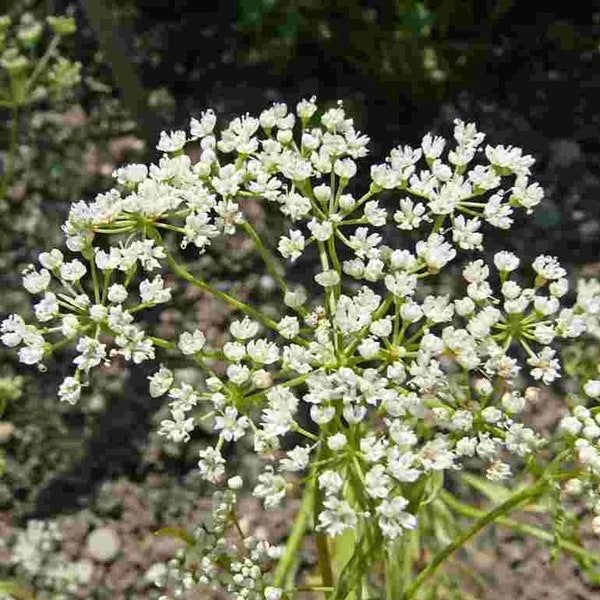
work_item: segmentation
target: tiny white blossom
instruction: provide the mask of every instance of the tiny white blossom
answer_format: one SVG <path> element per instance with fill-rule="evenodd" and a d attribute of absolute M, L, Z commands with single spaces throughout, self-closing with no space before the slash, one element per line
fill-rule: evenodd
<path fill-rule="evenodd" d="M 192 332 L 184 332 L 179 336 L 178 346 L 182 353 L 186 355 L 192 355 L 201 351 L 204 346 L 206 340 L 204 334 L 199 330 L 197 329 Z"/>

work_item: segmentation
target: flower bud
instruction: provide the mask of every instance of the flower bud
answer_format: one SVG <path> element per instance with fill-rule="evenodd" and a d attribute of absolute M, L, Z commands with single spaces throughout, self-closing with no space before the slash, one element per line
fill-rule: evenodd
<path fill-rule="evenodd" d="M 48 16 L 46 21 L 56 35 L 63 36 L 72 35 L 76 30 L 76 26 L 75 19 L 71 17 L 63 16 Z"/>

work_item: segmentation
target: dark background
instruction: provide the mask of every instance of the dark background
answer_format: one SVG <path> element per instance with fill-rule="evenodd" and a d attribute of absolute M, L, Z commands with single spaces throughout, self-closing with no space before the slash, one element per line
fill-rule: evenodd
<path fill-rule="evenodd" d="M 139 135 L 148 141 L 147 160 L 157 159 L 154 143 L 162 128 L 186 128 L 190 117 L 211 106 L 224 120 L 246 112 L 257 113 L 274 101 L 285 101 L 292 108 L 300 98 L 316 94 L 321 105 L 342 99 L 357 128 L 371 137 L 371 157 L 362 164 L 382 159 L 392 146 L 402 143 L 417 145 L 428 130 L 450 137 L 454 117 L 476 122 L 491 144 L 512 144 L 535 156 L 534 177 L 546 190 L 546 199 L 533 215 L 518 222 L 511 234 L 492 237 L 487 249 L 510 248 L 527 260 L 541 253 L 556 255 L 572 269 L 600 261 L 600 2 L 557 3 L 508 0 L 449 0 L 444 2 L 405 0 L 382 2 L 295 0 L 198 0 L 97 2 L 81 0 L 77 2 L 31 2 L 31 7 L 49 14 L 73 11 L 79 27 L 71 49 L 84 66 L 84 76 L 109 81 L 122 104 L 138 124 Z M 139 451 L 151 427 L 144 372 L 126 381 L 124 392 L 101 418 L 85 452 L 85 459 L 71 472 L 60 475 L 39 495 L 37 514 L 46 515 L 74 508 L 103 479 L 140 472 Z M 97 98 L 88 89 L 79 100 L 90 111 Z M 78 426 L 76 414 L 68 425 L 75 431 Z"/>
<path fill-rule="evenodd" d="M 343 99 L 358 128 L 371 135 L 373 157 L 378 158 L 397 143 L 417 143 L 427 130 L 450 134 L 452 118 L 474 121 L 487 133 L 490 143 L 519 145 L 538 159 L 535 174 L 546 190 L 547 200 L 510 243 L 527 256 L 549 251 L 569 263 L 595 262 L 598 256 L 600 161 L 600 2 L 557 3 L 508 0 L 391 1 L 383 2 L 296 0 L 235 0 L 104 2 L 81 0 L 76 3 L 53 2 L 56 11 L 74 8 L 81 26 L 76 42 L 76 52 L 82 61 L 99 51 L 118 91 L 150 140 L 157 139 L 161 127 L 185 127 L 190 116 L 209 106 L 225 117 L 261 110 L 272 101 L 286 101 L 292 107 L 300 97 L 316 94 L 321 103 Z"/>

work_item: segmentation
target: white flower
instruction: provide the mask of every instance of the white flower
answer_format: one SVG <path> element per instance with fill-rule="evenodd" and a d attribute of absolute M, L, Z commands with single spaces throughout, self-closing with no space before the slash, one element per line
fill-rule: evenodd
<path fill-rule="evenodd" d="M 340 492 L 343 486 L 344 482 L 341 476 L 337 472 L 330 470 L 326 470 L 318 476 L 319 488 L 328 496 L 336 495 Z"/>
<path fill-rule="evenodd" d="M 305 290 L 301 287 L 296 287 L 298 288 L 292 289 L 288 288 L 284 295 L 284 304 L 291 308 L 298 308 L 304 304 L 307 299 L 307 295 Z"/>
<path fill-rule="evenodd" d="M 279 239 L 278 250 L 284 258 L 289 259 L 293 262 L 299 257 L 300 257 L 305 247 L 305 239 L 302 233 L 298 230 L 289 230 L 289 237 L 283 236 Z"/>
<path fill-rule="evenodd" d="M 108 314 L 108 308 L 101 304 L 95 304 L 89 307 L 89 312 L 90 318 L 95 322 L 99 323 L 105 320 Z"/>
<path fill-rule="evenodd" d="M 279 349 L 274 343 L 264 339 L 260 339 L 256 340 L 252 340 L 247 344 L 246 349 L 247 353 L 254 362 L 261 364 L 272 364 L 279 359 Z"/>
<path fill-rule="evenodd" d="M 36 318 L 41 322 L 45 322 L 51 320 L 59 314 L 59 307 L 58 300 L 55 294 L 51 292 L 46 292 L 44 296 L 34 307 Z"/>
<path fill-rule="evenodd" d="M 509 465 L 500 461 L 493 461 L 486 471 L 486 477 L 492 481 L 502 481 L 511 477 L 511 471 Z"/>
<path fill-rule="evenodd" d="M 369 360 L 376 358 L 377 355 L 381 348 L 380 343 L 375 339 L 371 337 L 366 338 L 359 344 L 358 349 L 359 354 L 364 358 Z"/>
<path fill-rule="evenodd" d="M 335 452 L 342 450 L 347 444 L 347 437 L 343 433 L 339 432 L 327 438 L 327 444 L 328 448 Z"/>
<path fill-rule="evenodd" d="M 60 266 L 60 275 L 62 279 L 68 282 L 74 282 L 78 281 L 86 274 L 87 270 L 84 264 L 76 259 L 68 263 L 62 263 Z"/>
<path fill-rule="evenodd" d="M 387 215 L 387 211 L 379 207 L 378 201 L 370 201 L 365 204 L 364 213 L 365 217 L 372 226 L 379 227 L 384 226 L 386 221 Z"/>
<path fill-rule="evenodd" d="M 205 344 L 206 339 L 204 335 L 200 330 L 197 329 L 192 332 L 184 332 L 179 336 L 178 347 L 184 355 L 192 355 L 201 351 Z"/>
<path fill-rule="evenodd" d="M 139 288 L 141 301 L 148 304 L 154 304 L 168 302 L 171 298 L 171 289 L 164 286 L 164 281 L 160 275 L 158 275 L 152 280 L 145 279 L 141 282 Z"/>
<path fill-rule="evenodd" d="M 497 269 L 502 272 L 511 272 L 518 268 L 520 261 L 518 257 L 511 252 L 506 251 L 502 251 L 494 254 L 494 263 Z"/>
<path fill-rule="evenodd" d="M 402 496 L 398 496 L 390 500 L 383 500 L 376 509 L 377 514 L 379 517 L 378 522 L 383 535 L 390 540 L 394 540 L 401 536 L 405 530 L 410 530 L 415 529 L 417 522 L 416 517 L 405 510 L 409 503 L 407 499 Z"/>
<path fill-rule="evenodd" d="M 304 470 L 308 465 L 310 461 L 310 454 L 311 450 L 310 447 L 304 447 L 298 446 L 287 452 L 287 456 L 281 460 L 281 470 L 288 472 L 298 472 Z"/>
<path fill-rule="evenodd" d="M 246 355 L 246 349 L 245 345 L 237 342 L 227 342 L 223 347 L 223 351 L 226 357 L 230 360 L 236 362 L 241 361 Z"/>
<path fill-rule="evenodd" d="M 511 190 L 512 192 L 511 199 L 526 209 L 528 213 L 531 213 L 533 208 L 540 203 L 544 196 L 544 191 L 536 182 L 528 186 L 528 178 L 523 175 L 516 178 L 515 185 Z"/>
<path fill-rule="evenodd" d="M 253 495 L 264 500 L 264 505 L 267 510 L 274 509 L 279 505 L 285 496 L 287 486 L 285 478 L 280 475 L 275 474 L 267 468 L 267 470 L 258 476 L 259 484 L 253 489 Z"/>
<path fill-rule="evenodd" d="M 120 304 L 124 302 L 127 298 L 128 294 L 126 289 L 123 285 L 119 284 L 114 284 L 109 287 L 108 292 L 108 298 L 109 302 L 116 304 Z"/>
<path fill-rule="evenodd" d="M 299 117 L 304 120 L 307 120 L 311 118 L 317 110 L 316 101 L 316 96 L 312 96 L 309 100 L 304 99 L 299 102 L 296 107 L 296 111 Z"/>
<path fill-rule="evenodd" d="M 240 476 L 236 476 L 229 478 L 227 481 L 227 487 L 232 490 L 236 491 L 242 488 L 243 486 L 243 478 Z"/>
<path fill-rule="evenodd" d="M 547 280 L 556 280 L 564 278 L 566 275 L 565 269 L 561 267 L 556 257 L 544 255 L 539 255 L 534 261 L 532 265 L 533 268 L 539 276 Z"/>
<path fill-rule="evenodd" d="M 59 388 L 58 394 L 60 401 L 65 401 L 73 405 L 77 403 L 80 398 L 81 392 L 81 384 L 76 378 L 69 376 L 64 379 Z"/>
<path fill-rule="evenodd" d="M 449 262 L 456 256 L 456 252 L 451 245 L 444 241 L 444 237 L 439 234 L 433 233 L 426 242 L 422 240 L 416 243 L 416 250 L 417 254 L 427 265 L 431 269 L 436 271 L 439 270 Z"/>
<path fill-rule="evenodd" d="M 18 356 L 20 362 L 24 364 L 31 365 L 36 364 L 42 360 L 44 353 L 43 337 L 42 339 L 40 335 L 40 343 L 34 344 L 29 344 L 19 350 Z"/>
<path fill-rule="evenodd" d="M 498 422 L 502 417 L 502 412 L 497 408 L 493 406 L 489 406 L 484 409 L 481 413 L 482 419 L 487 423 L 493 424 Z"/>
<path fill-rule="evenodd" d="M 331 222 L 327 220 L 320 222 L 313 218 L 307 225 L 308 228 L 316 239 L 323 242 L 328 240 L 333 234 L 333 226 Z"/>
<path fill-rule="evenodd" d="M 251 320 L 247 317 L 240 321 L 236 320 L 231 323 L 229 327 L 230 332 L 237 340 L 241 340 L 243 341 L 252 338 L 257 335 L 259 328 L 259 324 L 256 322 Z"/>
<path fill-rule="evenodd" d="M 32 271 L 26 274 L 23 278 L 23 286 L 30 294 L 37 294 L 46 290 L 51 280 L 50 272 L 46 269 L 42 269 L 40 272 Z"/>
<path fill-rule="evenodd" d="M 146 165 L 142 164 L 130 164 L 114 170 L 112 174 L 113 178 L 117 179 L 117 182 L 122 185 L 134 185 L 138 184 L 147 178 L 148 174 L 148 169 Z"/>
<path fill-rule="evenodd" d="M 329 497 L 323 503 L 324 510 L 320 512 L 318 519 L 318 529 L 324 531 L 328 536 L 335 537 L 342 534 L 345 530 L 355 530 L 357 523 L 357 517 L 356 513 L 345 500 L 340 500 L 334 497 Z"/>
<path fill-rule="evenodd" d="M 600 380 L 588 380 L 584 385 L 584 390 L 585 394 L 592 398 L 600 398 Z"/>
<path fill-rule="evenodd" d="M 217 449 L 209 447 L 200 451 L 199 454 L 200 459 L 198 465 L 201 476 L 206 480 L 212 483 L 218 483 L 224 475 L 225 471 L 225 460 Z M 188 421 L 192 421 L 192 428 L 193 426 L 193 419 L 188 419 Z"/>
<path fill-rule="evenodd" d="M 539 380 L 541 379 L 547 385 L 551 383 L 556 379 L 560 377 L 560 364 L 559 360 L 555 358 L 555 351 L 548 347 L 544 347 L 541 352 L 528 358 L 528 364 L 532 366 L 531 374 L 534 379 Z"/>
<path fill-rule="evenodd" d="M 170 389 L 174 379 L 172 371 L 161 365 L 158 371 L 153 375 L 149 377 L 149 389 L 151 397 L 156 398 L 166 393 Z"/>
<path fill-rule="evenodd" d="M 215 419 L 214 430 L 221 431 L 220 435 L 227 441 L 236 441 L 242 437 L 249 426 L 249 420 L 247 417 L 243 416 L 238 417 L 238 411 L 233 407 L 227 407 L 222 415 L 217 415 Z"/>
<path fill-rule="evenodd" d="M 300 326 L 299 322 L 297 318 L 292 316 L 287 316 L 282 318 L 278 324 L 278 330 L 281 335 L 288 340 L 292 339 L 298 335 L 300 330 Z"/>
<path fill-rule="evenodd" d="M 399 204 L 400 208 L 394 213 L 393 217 L 399 229 L 406 230 L 412 230 L 418 228 L 423 221 L 429 219 L 426 215 L 426 208 L 424 204 L 420 203 L 415 203 L 410 197 L 406 197 L 401 199 Z"/>
<path fill-rule="evenodd" d="M 391 293 L 400 298 L 404 298 L 413 295 L 417 285 L 417 276 L 413 274 L 409 274 L 404 272 L 397 272 L 392 275 L 386 275 L 384 279 L 385 285 L 386 287 Z"/>
<path fill-rule="evenodd" d="M 169 133 L 162 131 L 160 135 L 160 140 L 156 147 L 159 150 L 163 152 L 175 152 L 181 150 L 184 146 L 186 142 L 186 135 L 184 131 L 172 131 Z"/>
<path fill-rule="evenodd" d="M 76 316 L 72 314 L 68 314 L 63 317 L 61 325 L 61 331 L 64 337 L 74 337 L 78 330 L 79 322 Z"/>
<path fill-rule="evenodd" d="M 429 160 L 433 160 L 437 159 L 441 155 L 443 151 L 445 146 L 445 142 L 444 138 L 430 135 L 429 133 L 424 136 L 422 140 L 421 147 L 423 151 L 424 156 Z"/>
<path fill-rule="evenodd" d="M 190 124 L 190 133 L 193 138 L 202 138 L 211 135 L 216 123 L 216 115 L 212 109 L 208 109 L 207 111 L 202 112 L 200 121 L 192 117 Z"/>
<path fill-rule="evenodd" d="M 375 465 L 365 474 L 365 485 L 367 494 L 372 498 L 387 498 L 390 492 L 391 481 L 389 476 L 385 472 L 385 467 L 382 465 Z"/>
<path fill-rule="evenodd" d="M 100 364 L 106 357 L 106 345 L 93 338 L 87 337 L 81 337 L 78 342 L 76 348 L 80 355 L 76 357 L 73 361 L 81 371 L 87 372 L 92 368 Z"/>
<path fill-rule="evenodd" d="M 320 285 L 324 287 L 333 287 L 339 284 L 340 280 L 340 277 L 336 270 L 331 269 L 317 274 L 315 277 L 315 281 Z"/>
<path fill-rule="evenodd" d="M 272 587 L 270 586 L 266 586 L 264 594 L 264 600 L 280 600 L 284 591 L 279 588 Z"/>
<path fill-rule="evenodd" d="M 59 249 L 54 249 L 49 252 L 42 252 L 38 257 L 40 264 L 48 270 L 52 271 L 60 267 L 63 261 L 63 254 Z"/>
<path fill-rule="evenodd" d="M 356 163 L 351 159 L 347 158 L 345 159 L 338 159 L 334 164 L 334 171 L 336 175 L 343 179 L 348 179 L 353 178 L 357 171 Z"/>
<path fill-rule="evenodd" d="M 382 338 L 390 336 L 392 332 L 393 326 L 393 320 L 391 316 L 389 316 L 382 319 L 372 322 L 370 326 L 370 332 L 374 335 Z"/>

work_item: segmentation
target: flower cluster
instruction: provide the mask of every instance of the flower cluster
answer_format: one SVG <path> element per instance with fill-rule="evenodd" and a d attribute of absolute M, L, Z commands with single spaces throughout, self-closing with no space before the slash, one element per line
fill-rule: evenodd
<path fill-rule="evenodd" d="M 57 523 L 52 521 L 29 520 L 26 529 L 19 532 L 12 547 L 12 556 L 11 561 L 18 571 L 22 571 L 28 579 L 35 580 L 38 589 L 50 590 L 54 592 L 65 592 L 71 594 L 75 594 L 80 586 L 89 582 L 92 574 L 92 563 L 86 559 L 76 562 L 70 562 L 60 553 L 60 545 L 62 538 Z"/>
<path fill-rule="evenodd" d="M 190 534 L 186 534 L 186 542 L 194 549 L 186 554 L 182 551 L 166 565 L 166 569 L 158 575 L 154 583 L 160 588 L 176 597 L 180 597 L 190 590 L 203 591 L 224 589 L 234 600 L 280 600 L 281 592 L 268 584 L 269 578 L 268 571 L 270 565 L 280 557 L 281 549 L 272 545 L 265 539 L 244 535 L 237 519 L 235 490 L 243 483 L 239 477 L 229 479 L 228 489 L 224 492 L 216 492 L 213 496 L 213 511 L 210 525 L 200 525 Z M 163 595 L 160 600 L 168 600 L 169 596 Z M 234 538 L 229 534 L 234 530 Z"/>
<path fill-rule="evenodd" d="M 162 132 L 158 147 L 164 154 L 157 165 L 129 165 L 114 172 L 118 186 L 89 203 L 75 203 L 63 228 L 68 249 L 80 257 L 68 258 L 58 249 L 42 253 L 24 277 L 24 288 L 41 299 L 35 304 L 36 326 L 13 314 L 1 324 L 2 342 L 18 349 L 21 362 L 39 365 L 54 348 L 70 343 L 75 347 L 74 372 L 60 385 L 59 398 L 77 403 L 94 369 L 119 356 L 135 363 L 159 358 L 164 362 L 150 378 L 150 396 L 167 398 L 171 415 L 160 424 L 160 433 L 176 442 L 189 441 L 200 421 L 212 425 L 217 443 L 201 451 L 198 466 L 204 479 L 219 486 L 229 475 L 223 447 L 247 439 L 265 462 L 252 492 L 270 509 L 280 504 L 300 480 L 316 497 L 315 531 L 333 538 L 353 530 L 374 530 L 387 547 L 416 527 L 420 504 L 448 472 L 482 468 L 490 480 L 502 481 L 547 442 L 522 420 L 527 402 L 539 396 L 537 385 L 550 385 L 562 375 L 555 343 L 599 330 L 600 286 L 580 282 L 576 304 L 567 305 L 567 275 L 554 256 L 539 256 L 528 269 L 510 252 L 496 252 L 491 265 L 471 254 L 483 248 L 485 227 L 510 228 L 516 210 L 532 211 L 544 195 L 529 175 L 534 159 L 515 147 L 483 145 L 485 137 L 473 124 L 455 121 L 452 148 L 444 138 L 427 134 L 418 147 L 396 146 L 382 164 L 372 165 L 365 193 L 358 195 L 357 161 L 367 155 L 369 138 L 357 131 L 341 105 L 319 112 L 314 98 L 298 103 L 295 113 L 278 103 L 256 117 L 237 117 L 217 134 L 215 114 L 209 110 L 191 122 L 190 131 Z M 256 246 L 282 295 L 281 312 L 275 318 L 211 285 L 182 260 L 178 247 L 208 252 L 214 237 L 245 233 Z M 224 301 L 243 316 L 231 320 L 226 343 L 215 348 L 198 328 L 167 340 L 152 335 L 139 316 L 147 308 L 170 302 L 173 292 L 161 275 L 167 271 Z M 224 584 L 214 573 L 222 549 L 218 538 L 199 567 L 178 576 L 185 586 L 223 584 L 235 598 L 255 598 L 253 589 L 271 600 L 283 593 L 275 586 L 266 588 L 257 562 L 269 548 L 246 545 L 245 559 L 230 562 L 230 577 Z M 290 220 L 290 229 L 276 240 L 262 240 L 243 212 L 245 198 L 263 198 Z M 290 262 L 313 250 L 319 261 L 313 293 L 285 281 L 279 256 Z M 469 252 L 462 271 L 463 283 L 455 297 L 430 292 L 437 273 Z M 176 380 L 167 359 L 175 354 L 194 363 L 206 374 L 204 390 Z M 183 151 L 189 143 L 201 146 L 197 163 Z M 420 230 L 420 239 L 412 246 L 405 230 Z M 394 222 L 399 233 L 390 236 L 385 224 Z"/>

